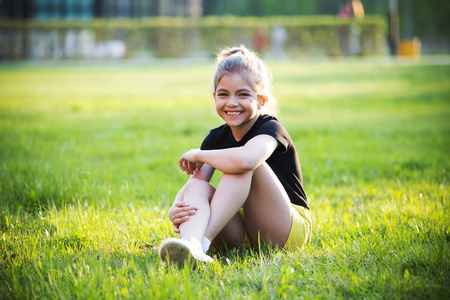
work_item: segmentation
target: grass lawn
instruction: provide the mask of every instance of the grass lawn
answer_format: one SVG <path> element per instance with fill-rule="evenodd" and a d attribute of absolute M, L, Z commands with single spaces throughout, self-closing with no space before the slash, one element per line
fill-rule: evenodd
<path fill-rule="evenodd" d="M 448 298 L 450 294 L 450 206 L 449 202 L 450 98 L 450 65 L 366 64 L 362 60 L 347 64 L 343 62 L 268 62 L 274 76 L 274 91 L 281 109 L 279 117 L 297 146 L 314 223 L 312 243 L 303 251 L 289 252 L 268 248 L 261 251 L 241 249 L 216 254 L 216 264 L 194 270 L 169 267 L 159 261 L 157 248 L 162 240 L 174 236 L 167 214 L 176 193 L 188 178 L 177 167 L 177 160 L 184 151 L 198 147 L 210 129 L 223 123 L 214 114 L 208 94 L 213 63 L 158 62 L 137 66 L 109 67 L 105 65 L 79 67 L 3 66 L 0 71 L 0 298 L 40 299 L 57 298 L 179 299 L 356 298 Z M 213 179 L 214 184 L 221 177 L 218 173 Z"/>

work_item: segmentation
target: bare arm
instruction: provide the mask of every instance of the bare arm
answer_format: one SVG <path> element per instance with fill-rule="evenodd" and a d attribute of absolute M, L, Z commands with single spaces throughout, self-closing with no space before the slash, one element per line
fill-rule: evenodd
<path fill-rule="evenodd" d="M 244 146 L 240 147 L 217 150 L 207 150 L 193 149 L 182 155 L 179 161 L 180 168 L 188 174 L 193 174 L 202 169 L 203 164 L 206 164 L 222 172 L 231 174 L 236 173 L 241 173 L 255 169 L 265 161 L 273 152 L 276 148 L 278 144 L 277 140 L 271 136 L 267 135 L 258 135 L 247 142 Z"/>

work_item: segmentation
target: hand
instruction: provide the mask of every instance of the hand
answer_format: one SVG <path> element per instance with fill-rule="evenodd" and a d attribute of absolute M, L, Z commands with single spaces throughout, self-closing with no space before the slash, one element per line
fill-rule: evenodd
<path fill-rule="evenodd" d="M 202 150 L 199 149 L 192 149 L 181 156 L 178 163 L 181 170 L 183 170 L 187 175 L 191 175 L 195 173 L 195 171 L 200 170 L 204 163 L 196 159 L 196 155 Z"/>
<path fill-rule="evenodd" d="M 193 206 L 192 207 L 187 203 L 183 201 L 181 202 L 175 202 L 171 209 L 170 220 L 172 221 L 174 228 L 175 233 L 180 233 L 180 231 L 179 226 L 190 219 L 190 216 L 195 215 L 198 208 Z"/>

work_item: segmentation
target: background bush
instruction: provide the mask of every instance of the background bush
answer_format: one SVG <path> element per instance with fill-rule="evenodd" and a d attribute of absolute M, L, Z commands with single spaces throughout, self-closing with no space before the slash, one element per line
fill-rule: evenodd
<path fill-rule="evenodd" d="M 141 19 L 106 20 L 100 19 L 89 22 L 59 21 L 26 21 L 0 20 L 0 59 L 37 58 L 65 58 L 74 57 L 67 54 L 67 33 L 70 31 L 78 36 L 78 44 L 87 44 L 79 36 L 87 32 L 94 38 L 93 46 L 112 40 L 120 40 L 126 43 L 127 50 L 126 57 L 137 57 L 140 53 L 150 52 L 156 57 L 185 57 L 197 52 L 206 51 L 210 53 L 225 45 L 234 45 L 243 44 L 254 49 L 254 38 L 258 28 L 263 28 L 267 31 L 266 51 L 270 50 L 270 30 L 277 25 L 285 26 L 289 38 L 284 46 L 290 56 L 317 55 L 337 56 L 354 54 L 361 55 L 374 55 L 383 51 L 386 39 L 387 25 L 384 18 L 377 16 L 369 16 L 362 20 L 342 20 L 335 16 L 248 17 L 224 16 L 226 17 L 205 17 L 197 20 L 168 17 Z M 90 52 L 80 50 L 73 56 L 87 59 L 93 56 Z M 348 51 L 351 38 L 356 39 L 358 51 Z M 32 53 L 38 42 L 43 49 L 40 54 Z M 352 37 L 352 30 L 358 33 Z"/>

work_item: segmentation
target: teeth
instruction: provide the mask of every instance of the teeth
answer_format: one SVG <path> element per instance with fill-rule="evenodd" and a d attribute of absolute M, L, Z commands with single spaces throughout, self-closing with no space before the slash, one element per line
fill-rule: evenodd
<path fill-rule="evenodd" d="M 228 115 L 236 115 L 240 114 L 240 112 L 227 112 Z"/>

